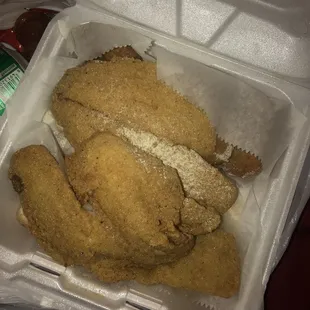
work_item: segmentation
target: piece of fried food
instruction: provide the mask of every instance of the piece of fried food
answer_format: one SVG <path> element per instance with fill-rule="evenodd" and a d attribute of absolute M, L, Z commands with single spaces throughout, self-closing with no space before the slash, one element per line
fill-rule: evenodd
<path fill-rule="evenodd" d="M 27 227 L 36 238 L 43 249 L 55 259 L 65 265 L 82 265 L 91 259 L 113 258 L 128 264 L 147 267 L 173 261 L 188 252 L 193 246 L 193 238 L 188 237 L 188 243 L 179 247 L 175 245 L 175 251 L 168 253 L 152 251 L 152 248 L 141 248 L 132 240 L 125 239 L 119 231 L 112 224 L 108 217 L 101 212 L 100 214 L 90 213 L 83 209 L 75 196 L 57 162 L 44 146 L 35 145 L 24 148 L 16 152 L 12 157 L 9 175 L 14 188 L 20 195 L 22 208 L 18 212 L 18 218 L 23 225 Z"/>
<path fill-rule="evenodd" d="M 142 247 L 151 247 L 155 250 L 166 253 L 174 252 L 179 245 L 179 251 L 187 252 L 191 244 L 192 237 L 179 231 L 177 227 L 180 223 L 180 211 L 183 205 L 184 195 L 180 181 L 175 170 L 165 166 L 157 159 L 141 151 L 117 137 L 109 133 L 100 133 L 84 143 L 78 151 L 66 159 L 66 167 L 69 180 L 77 196 L 81 201 L 90 203 L 98 214 L 102 212 L 111 219 L 112 223 L 123 233 L 124 237 L 134 241 Z"/>
<path fill-rule="evenodd" d="M 232 235 L 221 230 L 218 230 L 212 233 L 198 237 L 194 249 L 186 256 L 173 263 L 166 265 L 161 265 L 151 270 L 147 270 L 123 265 L 119 262 L 114 260 L 100 260 L 87 266 L 99 279 L 108 282 L 114 282 L 132 279 L 144 284 L 164 284 L 179 288 L 183 288 L 217 296 L 228 298 L 236 294 L 238 291 L 240 283 L 240 262 L 235 239 Z"/>
<path fill-rule="evenodd" d="M 119 233 L 103 213 L 95 215 L 84 210 L 76 199 L 64 175 L 52 155 L 42 146 L 30 146 L 16 152 L 12 157 L 9 175 L 15 190 L 19 193 L 23 209 L 22 222 L 35 236 L 45 251 L 58 261 L 67 265 L 81 265 L 93 272 L 101 279 L 107 282 L 113 282 L 134 279 L 142 283 L 149 284 L 161 283 L 225 297 L 229 297 L 236 293 L 239 285 L 240 267 L 234 238 L 229 234 L 219 231 L 203 236 L 198 237 L 196 245 L 189 255 L 178 260 L 168 265 L 160 265 L 151 270 L 150 259 L 162 258 L 160 251 L 150 251 L 152 247 L 147 248 L 147 252 L 140 253 L 140 261 L 136 264 L 136 260 L 140 247 L 135 242 L 131 243 Z M 146 264 L 140 264 L 143 256 Z M 176 246 L 177 251 L 184 248 Z M 167 215 L 175 212 L 169 211 Z M 164 252 L 164 257 L 169 256 Z M 143 254 L 147 254 L 144 258 Z"/>
<path fill-rule="evenodd" d="M 203 156 L 206 157 L 214 152 L 216 138 L 214 129 L 205 113 L 162 82 L 157 80 L 156 73 L 156 64 L 132 59 L 124 59 L 116 58 L 108 62 L 101 62 L 91 61 L 82 66 L 68 70 L 55 88 L 54 94 L 60 98 L 72 100 L 88 108 L 102 112 L 111 118 L 137 129 L 148 131 L 159 137 L 165 138 L 176 144 L 184 145 L 196 151 Z"/>
<path fill-rule="evenodd" d="M 260 160 L 254 155 L 241 149 L 236 146 L 233 146 L 225 142 L 224 140 L 217 136 L 216 139 L 215 149 L 213 154 L 209 155 L 205 158 L 211 165 L 219 166 L 229 174 L 233 176 L 236 176 L 244 178 L 250 176 L 258 175 L 262 170 L 262 164 Z M 107 52 L 97 59 L 105 61 L 110 61 L 114 58 L 129 58 L 143 60 L 141 56 L 130 46 L 124 46 L 115 48 Z"/>
<path fill-rule="evenodd" d="M 137 280 L 143 283 L 160 283 L 169 285 L 175 287 L 183 288 L 198 291 L 212 295 L 228 298 L 236 294 L 238 291 L 240 283 L 240 263 L 235 238 L 231 234 L 218 230 L 212 233 L 198 237 L 194 248 L 188 256 L 184 257 L 177 261 L 168 265 L 163 265 L 156 267 L 150 279 L 140 279 L 137 276 Z"/>
<path fill-rule="evenodd" d="M 194 200 L 190 198 L 186 198 L 183 203 L 183 207 L 181 210 L 181 225 L 179 225 L 179 229 L 184 232 L 194 235 L 200 235 L 209 233 L 213 231 L 218 227 L 221 222 L 221 217 L 215 209 L 211 207 L 204 207 L 200 205 Z"/>
<path fill-rule="evenodd" d="M 237 176 L 243 178 L 258 175 L 262 170 L 262 163 L 260 159 L 256 156 L 237 147 L 233 147 L 232 154 L 228 161 L 221 164 L 220 167 L 226 172 L 231 175 Z"/>
<path fill-rule="evenodd" d="M 183 146 L 174 145 L 170 142 L 164 139 L 160 139 L 152 134 L 136 130 L 125 126 L 119 122 L 113 120 L 101 113 L 84 107 L 79 104 L 72 101 L 64 100 L 54 96 L 52 106 L 52 111 L 58 123 L 63 127 L 65 135 L 73 146 L 78 149 L 80 144 L 91 137 L 94 133 L 98 132 L 109 131 L 116 135 L 126 139 L 135 146 L 144 151 L 160 159 L 166 165 L 176 169 L 182 182 L 186 196 L 195 199 L 200 205 L 213 207 L 222 214 L 226 212 L 234 203 L 238 195 L 238 190 L 236 186 L 217 169 L 213 167 L 205 161 L 195 152 Z"/>
<path fill-rule="evenodd" d="M 137 59 L 142 61 L 143 60 L 141 56 L 130 46 L 125 46 L 121 47 L 118 47 L 114 48 L 111 50 L 106 52 L 100 56 L 93 60 L 110 61 L 114 58 L 126 58 Z"/>
<path fill-rule="evenodd" d="M 226 177 L 216 168 L 207 163 L 201 156 L 194 151 L 181 145 L 174 145 L 168 141 L 157 137 L 150 133 L 132 130 L 134 129 L 124 128 L 118 131 L 131 143 L 146 152 L 162 160 L 164 164 L 177 170 L 183 185 L 187 197 L 193 198 L 200 204 L 206 207 L 214 207 L 219 213 L 223 214 L 233 205 L 237 198 L 238 194 L 238 190 L 231 180 Z"/>
<path fill-rule="evenodd" d="M 226 172 L 231 175 L 240 177 L 245 178 L 245 177 L 258 175 L 262 170 L 262 163 L 260 159 L 256 156 L 237 147 L 238 146 L 233 146 L 226 142 L 217 136 L 216 141 L 216 145 L 214 153 L 206 159 L 212 164 L 221 168 Z"/>
<path fill-rule="evenodd" d="M 58 96 L 53 96 L 51 108 L 52 113 L 56 120 L 59 125 L 63 128 L 65 136 L 73 147 L 77 150 L 82 143 L 87 140 L 91 138 L 95 133 L 100 132 L 108 131 L 115 134 L 118 127 L 117 122 L 113 121 L 102 113 L 86 108 L 79 104 L 75 102 L 68 100 L 63 99 L 59 99 Z"/>
<path fill-rule="evenodd" d="M 22 222 L 31 232 L 37 239 L 42 247 L 55 259 L 65 264 L 78 264 L 83 263 L 93 257 L 94 253 L 98 251 L 112 256 L 121 258 L 127 250 L 126 244 L 120 235 L 113 228 L 108 220 L 101 224 L 94 216 L 82 209 L 70 187 L 64 175 L 60 169 L 56 161 L 44 146 L 35 145 L 37 146 L 29 146 L 18 151 L 12 156 L 9 172 L 9 177 L 11 180 L 14 188 L 20 195 L 22 210 L 18 213 L 23 213 Z"/>

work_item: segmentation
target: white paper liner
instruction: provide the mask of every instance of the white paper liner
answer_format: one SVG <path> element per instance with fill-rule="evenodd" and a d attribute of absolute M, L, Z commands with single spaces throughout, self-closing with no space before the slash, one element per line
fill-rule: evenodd
<path fill-rule="evenodd" d="M 227 142 L 232 144 L 259 157 L 263 163 L 264 172 L 269 173 L 276 161 L 287 147 L 294 134 L 294 129 L 304 123 L 305 119 L 289 102 L 269 98 L 262 92 L 254 88 L 240 79 L 199 63 L 191 59 L 171 53 L 162 47 L 154 47 L 153 52 L 157 59 L 157 74 L 159 78 L 185 96 L 189 98 L 191 102 L 202 108 L 207 114 L 216 129 L 219 136 Z"/>
<path fill-rule="evenodd" d="M 217 310 L 235 309 L 236 305 L 241 303 L 244 298 L 249 281 L 257 282 L 258 293 L 262 297 L 263 289 L 261 285 L 262 275 L 259 270 L 256 279 L 248 278 L 252 257 L 258 252 L 255 241 L 263 232 L 260 221 L 262 211 L 260 207 L 268 186 L 268 177 L 277 159 L 279 158 L 304 122 L 306 118 L 301 114 L 288 102 L 271 100 L 264 94 L 240 80 L 184 57 L 178 56 L 167 51 L 162 48 L 157 47 L 152 51 L 157 58 L 158 77 L 171 86 L 177 91 L 187 96 L 196 104 L 205 109 L 221 137 L 228 142 L 254 153 L 262 158 L 264 171 L 260 176 L 245 182 L 237 180 L 240 192 L 237 202 L 224 216 L 223 227 L 227 230 L 233 232 L 237 240 L 243 262 L 241 287 L 239 295 L 230 299 L 226 299 L 189 292 L 177 294 L 178 290 L 172 289 L 154 290 L 158 295 L 161 290 L 162 300 L 167 300 L 166 295 L 175 302 L 182 299 L 192 303 L 192 309 L 195 304 L 210 306 Z M 76 27 L 66 39 L 72 43 L 63 46 L 70 46 L 77 58 L 56 57 L 42 60 L 27 78 L 26 83 L 29 87 L 33 85 L 44 88 L 39 99 L 31 104 L 40 106 L 39 112 L 33 114 L 28 111 L 20 113 L 20 107 L 8 106 L 9 118 L 15 120 L 25 116 L 28 121 L 42 119 L 45 111 L 49 109 L 48 103 L 53 89 L 65 70 L 84 61 L 98 57 L 104 52 L 119 46 L 130 45 L 145 58 L 149 58 L 142 52 L 148 49 L 151 44 L 151 40 L 132 31 L 128 31 L 114 26 L 95 23 L 91 23 Z M 64 153 L 70 153 L 72 150 L 62 134 L 62 129 L 57 125 L 49 112 L 43 120 L 50 126 Z M 165 292 L 176 292 L 175 299 Z M 152 293 L 152 286 L 147 289 Z M 23 127 L 19 127 L 21 133 Z M 28 140 L 29 144 L 34 143 Z"/>
<path fill-rule="evenodd" d="M 148 50 L 151 45 L 152 40 L 133 31 L 124 29 L 120 30 L 121 28 L 111 25 L 107 25 L 95 23 L 89 23 L 76 28 L 72 30 L 72 38 L 74 42 L 75 52 L 79 61 L 84 61 L 93 59 L 116 47 L 131 45 L 136 51 L 139 54 L 146 59 L 147 56 L 144 52 Z"/>

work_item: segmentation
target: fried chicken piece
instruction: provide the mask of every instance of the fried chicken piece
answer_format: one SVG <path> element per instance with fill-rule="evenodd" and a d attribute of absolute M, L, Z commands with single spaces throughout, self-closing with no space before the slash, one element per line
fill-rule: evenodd
<path fill-rule="evenodd" d="M 54 94 L 60 98 L 72 100 L 88 108 L 102 112 L 111 118 L 120 121 L 137 129 L 148 131 L 159 137 L 165 138 L 176 144 L 184 145 L 196 151 L 202 156 L 206 157 L 214 152 L 216 138 L 214 129 L 205 113 L 162 82 L 157 80 L 156 73 L 156 64 L 132 59 L 124 59 L 116 58 L 109 62 L 89 62 L 83 66 L 67 70 L 55 89 Z"/>
<path fill-rule="evenodd" d="M 77 196 L 81 201 L 90 203 L 97 213 L 104 212 L 111 220 L 114 225 L 123 233 L 124 237 L 132 240 L 142 248 L 146 246 L 160 253 L 179 252 L 182 257 L 192 246 L 192 237 L 179 231 L 176 226 L 180 223 L 180 210 L 183 203 L 184 197 L 180 181 L 175 170 L 165 166 L 157 159 L 144 153 L 121 139 L 109 133 L 101 133 L 93 137 L 82 145 L 79 151 L 66 158 L 66 167 L 69 180 Z"/>
<path fill-rule="evenodd" d="M 198 291 L 204 293 L 229 298 L 237 293 L 240 285 L 240 261 L 235 240 L 232 235 L 221 230 L 218 230 L 212 233 L 198 237 L 195 247 L 190 254 L 173 263 L 166 265 L 161 265 L 151 270 L 147 270 L 124 265 L 117 261 L 113 260 L 101 260 L 87 266 L 99 279 L 108 282 L 114 282 L 132 279 L 147 285 L 154 284 L 166 284 L 177 288 L 181 288 Z"/>
<path fill-rule="evenodd" d="M 124 264 L 128 264 L 145 267 L 173 261 L 179 257 L 186 254 L 193 246 L 193 239 L 189 240 L 187 248 L 183 247 L 181 252 L 176 245 L 176 251 L 170 254 L 155 252 L 150 248 L 141 249 L 135 242 L 125 239 L 122 235 L 112 224 L 108 217 L 103 214 L 93 214 L 85 211 L 77 200 L 57 162 L 44 146 L 35 145 L 24 148 L 16 152 L 12 157 L 9 175 L 14 188 L 20 195 L 22 208 L 18 212 L 17 217 L 21 224 L 27 227 L 37 239 L 42 248 L 56 260 L 66 265 L 82 265 L 92 259 L 112 258 L 120 260 Z"/>
<path fill-rule="evenodd" d="M 86 108 L 74 102 L 53 97 L 52 110 L 57 122 L 63 127 L 66 136 L 71 144 L 77 149 L 81 143 L 90 137 L 96 132 L 109 131 L 116 135 L 126 139 L 132 144 L 142 150 L 160 159 L 165 165 L 176 169 L 182 182 L 186 195 L 194 199 L 202 205 L 213 207 L 222 214 L 226 212 L 234 203 L 238 195 L 238 190 L 236 186 L 217 169 L 213 167 L 205 161 L 195 152 L 183 146 L 174 145 L 168 141 L 157 137 L 151 134 L 133 129 L 113 120 L 101 113 Z"/>
<path fill-rule="evenodd" d="M 184 232 L 194 235 L 200 235 L 209 233 L 215 230 L 219 226 L 221 222 L 221 218 L 218 212 L 214 208 L 210 207 L 204 207 L 198 204 L 194 199 L 186 198 L 183 203 L 183 207 L 181 210 L 181 225 L 179 225 L 179 229 Z"/>

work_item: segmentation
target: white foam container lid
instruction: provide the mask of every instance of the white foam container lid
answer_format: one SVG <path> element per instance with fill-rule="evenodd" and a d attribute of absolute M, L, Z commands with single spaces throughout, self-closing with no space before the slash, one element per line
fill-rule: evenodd
<path fill-rule="evenodd" d="M 310 100 L 310 62 L 308 56 L 310 42 L 308 36 L 308 21 L 310 6 L 303 1 L 275 0 L 264 1 L 230 0 L 213 1 L 209 0 L 161 0 L 153 1 L 141 0 L 137 1 L 129 0 L 95 0 L 82 2 L 58 14 L 48 26 L 30 63 L 24 78 L 12 100 L 19 100 L 21 115 L 14 124 L 8 124 L 1 118 L 0 129 L 0 277 L 8 279 L 18 287 L 31 292 L 32 300 L 43 306 L 65 309 L 132 309 L 132 305 L 139 309 L 204 309 L 202 305 L 195 305 L 186 301 L 186 296 L 170 294 L 133 283 L 121 283 L 109 285 L 90 279 L 77 269 L 66 268 L 55 263 L 47 256 L 38 250 L 35 240 L 14 218 L 19 204 L 18 196 L 13 191 L 7 177 L 7 173 L 13 140 L 22 124 L 26 123 L 30 118 L 40 121 L 47 106 L 35 106 L 31 103 L 39 101 L 40 91 L 33 86 L 27 84 L 27 76 L 34 70 L 41 59 L 57 55 L 72 57 L 66 53 L 63 45 L 65 33 L 74 27 L 87 22 L 98 22 L 130 28 L 151 38 L 159 45 L 165 46 L 171 51 L 241 77 L 251 84 L 270 95 L 288 100 L 308 118 L 298 135 L 278 162 L 273 170 L 266 197 L 262 208 L 261 219 L 266 233 L 258 241 L 257 256 L 252 258 L 253 270 L 249 277 L 250 281 L 236 310 L 256 310 L 262 307 L 264 289 L 272 270 L 285 250 L 297 221 L 310 194 L 310 156 L 308 152 L 310 141 L 310 113 L 308 108 Z M 263 211 L 268 209 L 268 219 Z"/>

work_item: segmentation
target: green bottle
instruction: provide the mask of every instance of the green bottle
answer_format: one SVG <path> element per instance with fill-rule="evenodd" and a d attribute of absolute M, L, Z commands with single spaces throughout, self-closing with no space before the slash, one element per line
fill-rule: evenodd
<path fill-rule="evenodd" d="M 27 63 L 20 54 L 13 50 L 9 49 L 0 44 L 0 117 L 2 116 L 5 110 L 7 102 L 12 95 L 15 91 L 20 81 L 24 74 L 25 69 L 27 65 Z"/>

